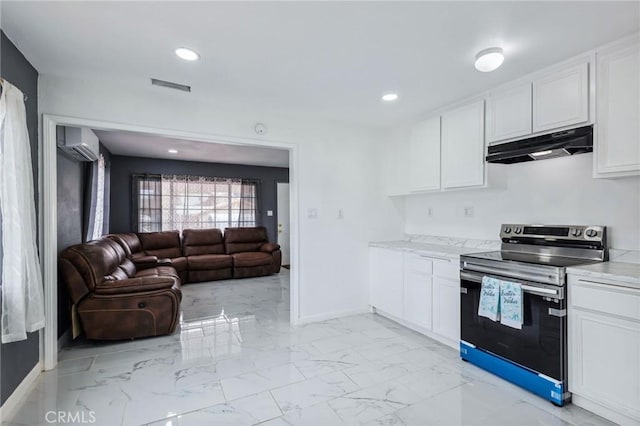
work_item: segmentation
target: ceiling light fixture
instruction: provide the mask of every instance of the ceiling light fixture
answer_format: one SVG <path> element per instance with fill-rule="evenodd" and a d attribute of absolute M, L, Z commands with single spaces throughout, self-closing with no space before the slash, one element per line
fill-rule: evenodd
<path fill-rule="evenodd" d="M 177 154 L 178 152 L 178 150 L 174 149 L 168 149 L 168 153 L 173 154 Z"/>
<path fill-rule="evenodd" d="M 503 49 L 498 47 L 493 47 L 480 51 L 476 56 L 475 67 L 478 71 L 485 72 L 490 72 L 495 70 L 502 65 L 504 60 Z"/>
<path fill-rule="evenodd" d="M 395 93 L 387 93 L 382 96 L 382 100 L 388 102 L 394 101 L 398 99 L 398 95 Z"/>
<path fill-rule="evenodd" d="M 176 55 L 180 58 L 189 61 L 195 61 L 200 59 L 200 55 L 195 51 L 191 49 L 183 47 L 180 47 L 175 50 Z"/>

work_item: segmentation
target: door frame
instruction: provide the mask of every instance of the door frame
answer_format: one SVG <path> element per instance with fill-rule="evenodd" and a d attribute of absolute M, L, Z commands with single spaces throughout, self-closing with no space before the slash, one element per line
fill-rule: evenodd
<path fill-rule="evenodd" d="M 52 370 L 57 364 L 58 353 L 57 318 L 57 283 L 58 279 L 57 258 L 57 149 L 56 125 L 84 127 L 109 131 L 127 131 L 211 143 L 223 143 L 233 145 L 245 145 L 285 149 L 289 151 L 290 217 L 290 252 L 292 270 L 290 276 L 290 323 L 295 324 L 299 323 L 300 316 L 299 307 L 300 303 L 299 260 L 299 186 L 298 182 L 299 164 L 297 144 L 284 141 L 192 132 L 142 126 L 134 124 L 112 122 L 85 118 L 42 114 L 42 131 L 40 156 L 41 174 L 39 179 L 40 197 L 40 223 L 42 239 L 41 261 L 43 268 L 45 319 L 45 326 L 42 339 L 41 350 L 45 370 Z"/>
<path fill-rule="evenodd" d="M 291 178 L 287 181 L 280 179 L 274 181 L 274 190 L 276 197 L 276 202 L 275 213 L 276 225 L 278 221 L 278 209 L 277 200 L 278 188 L 278 184 L 286 183 L 290 185 L 289 187 L 290 205 L 290 210 L 291 212 L 292 198 L 292 193 Z M 291 226 L 292 220 L 290 215 L 289 225 L 290 239 L 289 255 L 290 261 L 289 267 L 291 271 L 293 261 L 292 258 L 291 238 L 292 240 L 291 233 L 292 235 Z M 277 231 L 277 224 L 276 226 L 276 233 Z M 291 173 L 290 176 L 291 177 Z"/>

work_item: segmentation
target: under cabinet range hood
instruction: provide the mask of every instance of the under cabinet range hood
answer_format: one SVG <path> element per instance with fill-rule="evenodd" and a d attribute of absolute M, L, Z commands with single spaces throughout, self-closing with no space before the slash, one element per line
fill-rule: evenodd
<path fill-rule="evenodd" d="M 493 145 L 488 147 L 488 154 L 485 160 L 490 163 L 495 163 L 510 164 L 529 161 L 540 160 L 589 152 L 593 152 L 593 130 L 591 125 L 579 128 L 558 132 L 517 141 Z"/>

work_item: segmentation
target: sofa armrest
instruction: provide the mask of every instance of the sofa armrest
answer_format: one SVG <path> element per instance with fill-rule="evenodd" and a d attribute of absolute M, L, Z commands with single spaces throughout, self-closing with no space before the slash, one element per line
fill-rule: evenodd
<path fill-rule="evenodd" d="M 131 260 L 137 268 L 142 270 L 152 268 L 158 266 L 158 260 L 157 256 L 149 255 L 138 255 L 140 256 L 135 256 L 131 258 Z"/>
<path fill-rule="evenodd" d="M 136 293 L 166 289 L 171 289 L 176 283 L 176 279 L 171 277 L 141 277 L 139 278 L 135 278 L 120 280 L 108 280 L 95 287 L 94 292 L 99 295 L 108 295 L 132 293 Z"/>
<path fill-rule="evenodd" d="M 167 258 L 162 258 L 164 259 L 158 259 L 156 266 L 173 266 L 173 263 L 171 259 Z"/>
<path fill-rule="evenodd" d="M 280 249 L 280 245 L 279 245 L 275 243 L 267 242 L 269 243 L 265 243 L 260 246 L 260 251 L 264 252 L 271 253 Z"/>

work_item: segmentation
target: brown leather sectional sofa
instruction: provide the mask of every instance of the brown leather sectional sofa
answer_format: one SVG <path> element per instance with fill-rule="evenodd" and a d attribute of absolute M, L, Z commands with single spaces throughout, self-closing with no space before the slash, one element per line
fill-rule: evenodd
<path fill-rule="evenodd" d="M 67 248 L 60 255 L 60 272 L 69 290 L 71 300 L 78 307 L 78 314 L 87 338 L 105 340 L 138 338 L 173 333 L 178 322 L 181 283 L 261 276 L 279 272 L 281 264 L 281 254 L 279 245 L 268 242 L 267 233 L 264 227 L 250 228 L 226 228 L 224 237 L 219 229 L 184 230 L 181 238 L 178 231 L 112 234 L 101 239 Z"/>

